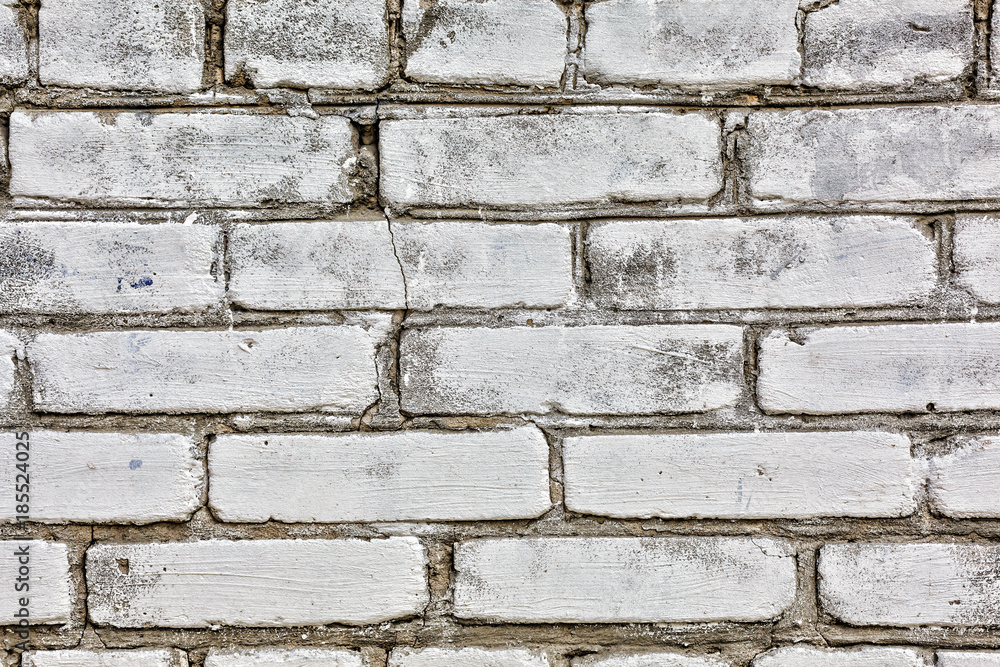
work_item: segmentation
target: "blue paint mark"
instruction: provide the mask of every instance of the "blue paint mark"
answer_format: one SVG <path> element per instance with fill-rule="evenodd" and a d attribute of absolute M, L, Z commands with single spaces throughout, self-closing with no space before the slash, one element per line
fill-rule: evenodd
<path fill-rule="evenodd" d="M 116 291 L 119 292 L 121 291 L 122 287 L 122 278 L 118 278 Z"/>
<path fill-rule="evenodd" d="M 142 461 L 134 459 L 130 461 L 129 466 L 130 470 L 135 470 L 139 469 L 142 465 Z"/>
<path fill-rule="evenodd" d="M 144 276 L 135 282 L 131 283 L 131 287 L 134 289 L 139 289 L 145 287 L 152 286 L 153 282 L 152 278 L 148 276 Z"/>

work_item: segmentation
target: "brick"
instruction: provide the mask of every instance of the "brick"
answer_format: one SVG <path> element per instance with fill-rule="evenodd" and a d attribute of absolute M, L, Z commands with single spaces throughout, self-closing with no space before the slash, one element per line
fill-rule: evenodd
<path fill-rule="evenodd" d="M 626 309 L 704 309 L 858 307 L 906 303 L 928 296 L 936 283 L 936 259 L 934 243 L 918 231 L 915 218 L 881 216 L 786 217 L 682 221 L 634 220 L 590 224 L 586 242 L 592 294 L 600 305 Z"/>
<path fill-rule="evenodd" d="M 567 17 L 558 5 L 548 0 L 489 0 L 473 2 L 466 0 L 436 0 L 432 2 L 404 0 L 402 13 L 403 31 L 406 41 L 406 77 L 414 81 L 460 85 L 513 85 L 555 88 L 559 86 L 564 72 L 567 52 Z"/>
<path fill-rule="evenodd" d="M 564 491 L 567 510 L 581 513 L 626 518 L 808 518 L 828 516 L 895 517 L 910 515 L 916 508 L 915 493 L 924 483 L 910 456 L 910 443 L 907 436 L 874 432 L 798 433 L 731 433 L 671 435 L 620 435 L 569 437 L 563 441 Z"/>
<path fill-rule="evenodd" d="M 458 618 L 520 623 L 591 623 L 761 621 L 776 618 L 793 603 L 796 575 L 795 556 L 784 542 L 755 538 L 540 538 L 532 539 L 483 539 L 455 545 L 454 613 Z"/>
<path fill-rule="evenodd" d="M 74 0 L 46 0 L 38 12 L 39 36 L 39 77 L 42 85 L 140 90 L 180 93 L 194 92 L 201 88 L 205 63 L 205 13 L 199 0 L 158 0 L 154 3 L 138 0 L 99 0 L 95 2 L 81 3 Z"/>
<path fill-rule="evenodd" d="M 711 657 L 694 656 L 677 653 L 640 653 L 635 654 L 603 655 L 599 654 L 573 659 L 571 663 L 573 667 L 726 667 L 731 664 Z"/>
<path fill-rule="evenodd" d="M 24 356 L 24 346 L 16 337 L 0 330 L 0 369 L 0 411 L 7 410 L 13 404 L 17 365 L 16 361 L 17 355 Z"/>
<path fill-rule="evenodd" d="M 601 109 L 579 113 L 387 120 L 380 124 L 381 193 L 395 207 L 451 207 L 563 205 L 660 200 L 705 200 L 721 189 L 721 132 L 718 122 L 704 113 L 629 112 L 611 113 Z"/>
<path fill-rule="evenodd" d="M 389 655 L 388 667 L 465 667 L 472 665 L 487 667 L 551 667 L 551 662 L 544 654 L 524 649 L 484 649 L 472 647 L 457 649 L 440 649 L 436 648 L 414 649 L 404 647 L 393 649 Z"/>
<path fill-rule="evenodd" d="M 0 577 L 10 584 L 4 588 L 4 595 L 0 596 L 0 617 L 7 623 L 16 623 L 14 615 L 20 608 L 19 599 L 29 592 L 29 611 L 31 625 L 62 624 L 69 622 L 72 607 L 71 591 L 75 589 L 70 579 L 68 548 L 65 544 L 38 540 L 0 540 L 0 549 L 3 555 L 0 559 Z M 29 569 L 28 580 L 29 591 L 15 592 L 14 583 L 19 574 L 19 568 L 26 565 Z M 19 562 L 24 560 L 23 551 L 26 547 L 28 563 Z"/>
<path fill-rule="evenodd" d="M 487 432 L 435 432 L 409 431 L 379 434 L 312 435 L 220 435 L 210 446 L 209 463 L 211 484 L 210 501 L 214 513 L 223 521 L 260 522 L 274 519 L 286 522 L 465 521 L 534 518 L 550 509 L 547 441 L 536 427 L 527 427 L 507 431 Z"/>
<path fill-rule="evenodd" d="M 958 215 L 956 219 L 953 238 L 953 264 L 958 284 L 967 289 L 980 300 L 990 303 L 1000 303 L 1000 221 L 995 216 L 985 215 Z"/>
<path fill-rule="evenodd" d="M 995 625 L 1000 622 L 1000 593 L 997 586 L 1000 575 L 997 570 L 1000 547 L 974 544 L 943 544 L 939 543 L 899 544 L 848 543 L 825 546 L 821 549 L 818 568 L 820 603 L 826 612 L 846 623 L 858 626 L 882 625 L 895 626 L 966 626 Z"/>
<path fill-rule="evenodd" d="M 938 651 L 936 655 L 936 663 L 937 667 L 1000 667 L 1000 653 L 989 652 Z"/>
<path fill-rule="evenodd" d="M 984 489 L 1000 488 L 1000 437 L 977 437 L 960 442 L 958 447 L 949 453 L 931 458 L 928 490 L 934 510 L 940 514 L 955 518 L 979 518 L 1000 517 L 1000 498 L 991 493 L 983 493 Z"/>
<path fill-rule="evenodd" d="M 864 647 L 856 649 L 836 649 L 832 650 L 812 648 L 804 647 L 783 647 L 769 651 L 754 659 L 751 667 L 925 667 L 926 663 L 920 655 L 909 649 L 873 647 Z"/>
<path fill-rule="evenodd" d="M 205 225 L 63 222 L 0 223 L 0 313 L 129 313 L 201 310 L 222 303 L 224 286 L 218 275 L 221 269 L 217 246 L 222 243 L 218 227 Z"/>
<path fill-rule="evenodd" d="M 1000 108 L 989 105 L 965 105 L 953 107 L 909 107 L 761 112 L 750 115 L 741 155 L 743 164 L 749 175 L 749 192 L 761 207 L 769 207 L 789 202 L 870 203 L 973 200 L 1000 197 Z"/>
<path fill-rule="evenodd" d="M 270 88 L 282 86 L 301 87 L 320 87 L 373 90 L 387 83 L 389 63 L 389 34 L 385 4 L 366 0 L 337 0 L 330 2 L 315 0 L 233 0 L 227 4 L 225 38 L 225 76 L 229 82 L 242 72 L 256 88 Z"/>
<path fill-rule="evenodd" d="M 31 480 L 31 521 L 55 523 L 73 522 L 90 523 L 151 523 L 161 521 L 186 521 L 200 505 L 204 473 L 191 437 L 173 434 L 34 431 L 29 433 Z M 0 480 L 10 489 L 15 488 L 15 449 L 11 444 L 6 467 L 0 468 Z M 14 521 L 14 505 L 8 505 L 0 511 L 1 518 Z M 14 434 L 7 434 L 8 441 L 14 443 Z"/>
<path fill-rule="evenodd" d="M 711 88 L 790 84 L 799 75 L 800 61 L 796 24 L 797 0 L 746 0 L 736 3 L 689 2 L 685 0 L 611 0 L 586 7 L 587 27 L 584 56 L 587 79 L 603 84 L 658 85 Z"/>
<path fill-rule="evenodd" d="M 221 112 L 159 113 L 137 112 L 77 112 L 15 111 L 10 118 L 11 195 L 65 199 L 103 205 L 154 205 L 181 206 L 185 204 L 253 206 L 268 202 L 285 203 L 346 203 L 353 199 L 348 181 L 357 163 L 350 124 L 346 118 L 331 115 L 314 120 L 302 117 L 268 116 Z"/>
<path fill-rule="evenodd" d="M 464 221 L 460 222 L 431 222 L 392 223 L 392 231 L 399 259 L 406 277 L 407 304 L 409 308 L 429 310 L 437 306 L 495 308 L 511 307 L 552 308 L 566 305 L 573 297 L 573 259 L 571 233 L 568 227 L 552 224 L 523 225 L 519 224 L 495 224 Z"/>
<path fill-rule="evenodd" d="M 851 90 L 912 86 L 916 83 L 939 83 L 958 79 L 972 66 L 974 37 L 973 12 L 968 0 L 898 0 L 890 4 L 877 0 L 843 0 L 807 14 L 804 25 L 805 84 L 813 86 Z"/>
<path fill-rule="evenodd" d="M 482 328 L 430 328 L 404 331 L 400 346 L 401 402 L 406 412 L 440 414 L 543 413 L 555 410 L 572 414 L 637 414 L 710 410 L 734 404 L 741 395 L 743 367 L 741 328 L 723 325 L 674 326 L 614 326 Z"/>
<path fill-rule="evenodd" d="M 235 651 L 222 651 L 215 649 L 210 650 L 205 660 L 205 667 L 362 667 L 360 652 L 347 650 L 306 648 L 308 649 L 246 649 Z"/>
<path fill-rule="evenodd" d="M 20 3 L 15 0 L 4 0 L 0 5 L 0 85 L 14 85 L 25 81 L 28 76 L 28 42 L 26 32 L 21 20 L 19 11 Z"/>
<path fill-rule="evenodd" d="M 240 224 L 233 227 L 229 241 L 231 264 L 230 295 L 234 302 L 248 309 L 287 310 L 374 308 L 387 309 L 405 308 L 403 275 L 393 249 L 393 242 L 386 219 L 321 222 L 274 223 L 263 225 Z"/>
<path fill-rule="evenodd" d="M 148 650 L 105 651 L 71 650 L 34 651 L 23 654 L 23 667 L 137 667 L 188 667 L 187 655 L 183 651 L 176 649 L 150 649 Z"/>
<path fill-rule="evenodd" d="M 978 324 L 955 323 L 951 324 L 909 324 L 874 326 L 843 326 L 799 331 L 794 339 L 784 332 L 773 332 L 761 340 L 759 355 L 760 372 L 757 391 L 761 408 L 768 412 L 818 414 L 869 412 L 945 412 L 1000 408 L 1000 368 L 993 352 L 1000 343 L 1000 325 L 988 323 Z"/>
<path fill-rule="evenodd" d="M 302 327 L 256 331 L 126 331 L 79 334 L 39 334 L 28 348 L 29 362 L 34 370 L 34 408 L 49 412 L 197 413 L 261 410 L 280 412 L 315 410 L 330 412 L 360 412 L 377 399 L 374 357 L 375 336 L 356 326 Z"/>
<path fill-rule="evenodd" d="M 87 553 L 88 612 L 93 623 L 125 628 L 192 628 L 216 625 L 270 627 L 331 624 L 362 625 L 404 618 L 421 613 L 429 598 L 426 588 L 426 556 L 416 537 L 367 540 L 212 540 L 184 543 L 136 544 L 104 544 L 91 547 Z"/>

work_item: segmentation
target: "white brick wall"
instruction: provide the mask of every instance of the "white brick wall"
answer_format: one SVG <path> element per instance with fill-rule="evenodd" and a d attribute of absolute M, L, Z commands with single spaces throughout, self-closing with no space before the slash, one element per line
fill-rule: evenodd
<path fill-rule="evenodd" d="M 768 652 L 756 658 L 752 663 L 753 667 L 925 667 L 926 663 L 915 650 L 897 648 L 876 648 L 866 647 L 855 649 L 823 649 L 808 647 L 783 647 Z"/>
<path fill-rule="evenodd" d="M 987 489 L 996 488 L 1000 481 L 1000 437 L 980 437 L 963 442 L 951 452 L 930 459 L 930 480 L 928 488 L 933 508 L 942 515 L 958 518 L 1000 517 L 1000 498 L 991 493 L 983 493 Z"/>
<path fill-rule="evenodd" d="M 39 651 L 25 653 L 22 659 L 22 667 L 188 667 L 187 654 L 175 649 L 155 649 L 153 650 L 106 651 L 71 650 Z"/>
<path fill-rule="evenodd" d="M 642 653 L 630 655 L 597 655 L 574 659 L 571 663 L 573 667 L 723 667 L 730 664 L 716 658 L 685 655 L 677 653 Z"/>
<path fill-rule="evenodd" d="M 17 367 L 16 360 L 19 355 L 23 357 L 25 348 L 18 338 L 8 333 L 0 331 L 0 378 L 0 410 L 5 410 L 9 408 L 13 399 L 12 392 L 14 391 Z"/>
<path fill-rule="evenodd" d="M 331 649 L 247 649 L 235 651 L 221 651 L 212 649 L 206 657 L 204 667 L 363 667 L 360 653 L 354 651 Z"/>
<path fill-rule="evenodd" d="M 937 653 L 937 663 L 938 667 L 995 667 L 1000 664 L 1000 653 L 988 652 L 979 652 L 948 651 Z"/>
<path fill-rule="evenodd" d="M 0 599 L 0 618 L 4 625 L 16 625 L 19 619 L 14 615 L 23 607 L 19 601 L 27 596 L 30 625 L 53 624 L 60 625 L 69 622 L 74 590 L 70 580 L 69 553 L 66 544 L 49 541 L 4 539 L 0 543 L 0 579 L 6 583 Z M 19 591 L 14 587 L 27 584 L 27 590 Z M 29 569 L 26 574 L 22 567 Z"/>
<path fill-rule="evenodd" d="M 469 665 L 476 665 L 484 667 L 551 667 L 551 663 L 547 656 L 525 649 L 482 649 L 478 648 L 444 649 L 430 648 L 417 650 L 403 648 L 394 650 L 389 654 L 388 667 L 465 667 Z"/>
<path fill-rule="evenodd" d="M 959 284 L 967 289 L 980 300 L 990 303 L 1000 303 L 1000 220 L 991 215 L 958 215 L 956 221 L 954 234 L 953 263 Z"/>
<path fill-rule="evenodd" d="M 25 29 L 19 11 L 20 3 L 15 0 L 6 0 L 0 4 L 0 83 L 7 85 L 14 84 L 24 81 L 28 75 L 28 46 Z"/>

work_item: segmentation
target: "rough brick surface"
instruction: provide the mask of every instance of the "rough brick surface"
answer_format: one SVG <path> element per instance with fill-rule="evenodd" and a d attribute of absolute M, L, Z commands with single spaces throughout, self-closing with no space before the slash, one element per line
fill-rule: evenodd
<path fill-rule="evenodd" d="M 573 667 L 726 667 L 727 663 L 713 657 L 694 656 L 675 653 L 638 653 L 640 654 L 604 655 L 600 654 L 574 659 L 571 663 Z"/>
<path fill-rule="evenodd" d="M 1000 219 L 992 215 L 959 215 L 956 221 L 954 232 L 953 262 L 958 282 L 978 298 L 989 303 L 1000 303 Z"/>
<path fill-rule="evenodd" d="M 18 338 L 6 332 L 0 331 L 0 369 L 0 410 L 6 410 L 9 406 L 12 399 L 12 392 L 14 392 L 17 367 L 16 361 L 18 356 L 24 357 L 24 346 Z"/>
<path fill-rule="evenodd" d="M 752 667 L 925 667 L 926 663 L 916 651 L 896 648 L 825 649 L 806 647 L 784 647 L 767 652 L 752 662 Z"/>
<path fill-rule="evenodd" d="M 38 651 L 24 654 L 22 667 L 188 667 L 188 661 L 185 652 L 173 649 L 155 649 L 151 650 L 107 651 L 72 650 Z"/>
<path fill-rule="evenodd" d="M 28 46 L 26 32 L 18 10 L 20 3 L 15 0 L 6 0 L 0 3 L 0 84 L 7 85 L 19 83 L 25 80 L 28 75 Z"/>
<path fill-rule="evenodd" d="M 469 665 L 476 665 L 480 667 L 551 667 L 551 662 L 546 656 L 526 649 L 482 649 L 478 648 L 446 649 L 431 648 L 419 650 L 405 648 L 393 650 L 389 655 L 388 667 L 465 667 Z"/>
<path fill-rule="evenodd" d="M 1000 663 L 1000 653 L 990 652 L 980 652 L 946 651 L 944 652 L 938 652 L 936 658 L 938 667 L 997 667 Z"/>
<path fill-rule="evenodd" d="M 212 649 L 206 657 L 204 667 L 363 667 L 360 653 L 354 651 L 331 649 L 247 649 L 236 651 L 220 651 Z"/>
<path fill-rule="evenodd" d="M 9 623 L 15 618 L 14 614 L 21 608 L 19 601 L 28 592 L 30 620 L 31 625 L 46 624 L 63 624 L 69 622 L 74 588 L 70 580 L 69 559 L 67 545 L 57 542 L 34 540 L 7 540 L 0 541 L 0 577 L 9 584 L 0 597 L 0 617 Z M 19 592 L 15 591 L 15 583 L 28 583 L 28 591 Z M 27 575 L 19 574 L 19 568 L 25 565 L 30 569 Z M 19 576 L 28 576 L 28 582 L 15 582 Z M 26 547 L 28 556 L 21 555 Z"/>
<path fill-rule="evenodd" d="M 980 437 L 965 441 L 949 453 L 931 458 L 929 492 L 934 509 L 943 515 L 957 518 L 1000 517 L 1000 499 L 994 493 L 984 493 L 984 490 L 995 488 L 1000 484 L 1000 437 Z"/>

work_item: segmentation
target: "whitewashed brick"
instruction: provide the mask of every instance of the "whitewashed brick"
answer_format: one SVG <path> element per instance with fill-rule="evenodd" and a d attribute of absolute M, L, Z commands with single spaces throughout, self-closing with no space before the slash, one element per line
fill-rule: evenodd
<path fill-rule="evenodd" d="M 914 218 L 878 216 L 789 217 L 682 221 L 619 221 L 591 224 L 586 239 L 592 292 L 600 304 L 626 309 L 681 309 L 861 307 L 905 303 L 927 296 L 934 288 L 936 276 L 935 244 L 918 230 Z"/>
<path fill-rule="evenodd" d="M 99 0 L 82 3 L 76 0 L 45 0 L 39 10 L 39 77 L 42 84 L 76 87 L 147 90 L 183 93 L 201 89 L 205 60 L 205 17 L 202 4 L 197 0 Z"/>
<path fill-rule="evenodd" d="M 897 0 L 887 3 L 876 0 L 841 0 L 807 15 L 804 28 L 805 68 L 804 83 L 814 86 L 855 90 L 882 86 L 901 87 L 920 82 L 936 83 L 959 79 L 972 64 L 974 39 L 973 12 L 968 0 Z"/>
<path fill-rule="evenodd" d="M 338 116 L 324 116 L 319 119 L 223 112 L 158 113 L 140 112 L 77 112 L 15 111 L 10 119 L 11 194 L 107 204 L 164 205 L 197 204 L 251 206 L 267 202 L 294 203 L 302 202 L 345 203 L 353 199 L 348 182 L 357 162 L 349 120 Z"/>
<path fill-rule="evenodd" d="M 761 112 L 750 115 L 745 139 L 741 141 L 743 163 L 749 174 L 750 193 L 762 207 L 783 202 L 885 202 L 974 200 L 1000 196 L 1000 107 L 989 105 L 966 105 L 951 107 L 909 107 Z"/>
<path fill-rule="evenodd" d="M 24 356 L 24 346 L 17 338 L 10 334 L 0 331 L 0 367 L 0 411 L 8 409 L 12 405 L 16 370 L 16 359 L 18 355 Z"/>
<path fill-rule="evenodd" d="M 851 625 L 926 626 L 966 626 L 995 625 L 1000 622 L 1000 573 L 997 568 L 1000 546 L 973 544 L 948 544 L 932 543 L 910 544 L 889 543 L 883 544 L 850 543 L 824 546 L 821 550 L 819 561 L 819 594 L 822 607 L 829 614 Z"/>
<path fill-rule="evenodd" d="M 953 264 L 959 284 L 973 293 L 977 298 L 989 303 L 1000 303 L 1000 218 L 988 215 L 960 215 L 956 218 L 953 240 Z"/>
<path fill-rule="evenodd" d="M 821 649 L 809 647 L 783 647 L 766 652 L 753 660 L 752 667 L 925 667 L 926 663 L 918 653 L 910 649 L 874 647 L 864 647 L 857 649 Z"/>
<path fill-rule="evenodd" d="M 327 435 L 220 435 L 211 445 L 209 455 L 211 507 L 222 521 L 349 522 L 386 521 L 462 521 L 534 518 L 550 509 L 547 441 L 536 427 L 526 427 L 508 431 L 486 432 L 437 432 L 405 431 L 396 433 Z"/>
<path fill-rule="evenodd" d="M 380 125 L 381 192 L 384 198 L 394 206 L 519 206 L 709 198 L 721 189 L 721 130 L 717 121 L 702 113 L 630 112 L 387 120 Z"/>
<path fill-rule="evenodd" d="M 564 72 L 567 49 L 567 16 L 556 3 L 545 0 L 404 0 L 402 16 L 407 56 L 405 70 L 406 76 L 413 81 L 465 85 L 510 85 L 558 87 Z"/>
<path fill-rule="evenodd" d="M 1000 437 L 980 437 L 967 440 L 952 452 L 930 458 L 929 494 L 936 512 L 954 518 L 1000 517 L 1000 497 L 993 493 L 984 493 L 985 489 L 1000 489 Z"/>
<path fill-rule="evenodd" d="M 150 523 L 160 521 L 185 521 L 200 505 L 204 472 L 191 438 L 174 434 L 33 431 L 29 433 L 31 481 L 31 519 L 40 522 L 123 523 Z M 15 488 L 15 447 L 11 445 L 5 466 L 0 468 L 0 483 L 11 489 Z M 0 506 L 0 518 L 14 520 L 14 505 Z M 8 441 L 14 443 L 14 434 L 8 434 Z"/>
<path fill-rule="evenodd" d="M 376 89 L 387 81 L 389 62 L 389 36 L 385 4 L 368 0 L 233 0 L 228 3 L 225 36 L 225 76 L 229 81 L 242 72 L 258 89 L 284 86 Z"/>
<path fill-rule="evenodd" d="M 216 248 L 221 239 L 216 226 L 170 224 L 29 222 L 0 224 L 0 307 L 0 312 L 55 313 L 121 313 L 203 309 L 221 303 L 224 287 L 216 273 L 222 273 Z"/>
<path fill-rule="evenodd" d="M 188 667 L 188 661 L 185 653 L 177 649 L 149 649 L 147 650 L 110 651 L 67 650 L 37 651 L 23 654 L 23 667 Z"/>
<path fill-rule="evenodd" d="M 23 596 L 29 599 L 28 609 L 30 625 L 52 624 L 64 624 L 70 621 L 72 584 L 70 578 L 68 550 L 66 544 L 37 540 L 0 540 L 0 577 L 9 584 L 3 588 L 4 593 L 0 598 L 0 621 L 5 625 L 15 625 L 19 622 L 15 615 L 21 607 L 19 601 Z M 15 590 L 15 583 L 27 583 L 28 590 L 20 592 Z M 22 574 L 19 569 L 26 565 L 29 571 L 27 575 Z M 15 581 L 22 576 L 27 576 L 28 581 Z M 27 556 L 22 555 L 25 548 L 28 552 Z"/>
<path fill-rule="evenodd" d="M 731 664 L 712 657 L 695 656 L 676 653 L 639 653 L 635 654 L 604 655 L 600 654 L 573 659 L 571 663 L 572 667 L 725 667 Z"/>
<path fill-rule="evenodd" d="M 272 627 L 338 623 L 352 625 L 377 623 L 421 613 L 427 602 L 425 552 L 416 538 L 392 538 L 384 540 L 212 540 L 186 543 L 96 545 L 87 551 L 88 612 L 93 623 L 129 628 L 158 627 L 182 628 L 218 625 Z"/>
<path fill-rule="evenodd" d="M 615 326 L 483 328 L 435 328 L 404 331 L 401 343 L 401 403 L 407 412 L 442 414 L 543 413 L 555 410 L 573 414 L 608 414 L 688 412 L 716 409 L 734 404 L 741 394 L 743 366 L 742 329 L 719 324 L 694 326 Z"/>
<path fill-rule="evenodd" d="M 13 85 L 24 81 L 28 75 L 28 60 L 27 56 L 28 48 L 27 34 L 21 20 L 19 11 L 20 3 L 15 0 L 3 0 L 0 4 L 0 85 Z"/>
<path fill-rule="evenodd" d="M 924 483 L 910 456 L 907 436 L 874 432 L 837 432 L 833 433 L 738 433 L 667 435 L 620 435 L 569 437 L 563 443 L 565 502 L 570 511 L 625 518 L 806 518 L 826 516 L 889 517 L 907 516 L 915 510 L 915 492 Z"/>
<path fill-rule="evenodd" d="M 227 412 L 257 410 L 280 412 L 315 410 L 334 412 L 359 412 L 377 399 L 374 354 L 376 337 L 357 326 L 304 327 L 255 331 L 127 331 L 80 334 L 40 334 L 27 350 L 34 373 L 35 409 L 51 412 Z"/>
<path fill-rule="evenodd" d="M 393 249 L 393 242 L 386 219 L 319 222 L 272 223 L 264 225 L 236 224 L 230 235 L 231 275 L 229 290 L 234 302 L 251 309 L 286 310 L 375 308 L 390 309 L 405 308 L 403 275 Z"/>
<path fill-rule="evenodd" d="M 565 305 L 573 297 L 572 244 L 569 227 L 552 224 L 523 225 L 519 224 L 493 224 L 465 221 L 461 222 L 430 222 L 392 223 L 392 233 L 406 280 L 408 308 L 428 310 L 438 306 L 497 308 L 504 307 L 550 308 Z"/>
<path fill-rule="evenodd" d="M 799 74 L 800 60 L 796 22 L 799 0 L 747 0 L 723 3 L 681 0 L 611 0 L 586 6 L 585 70 L 588 80 L 609 84 L 690 86 L 707 88 L 791 83 Z"/>
<path fill-rule="evenodd" d="M 486 539 L 456 544 L 454 606 L 456 617 L 501 622 L 540 623 L 589 623 L 759 621 L 777 618 L 793 601 L 796 576 L 795 555 L 785 543 L 762 538 L 540 538 L 532 539 Z"/>
<path fill-rule="evenodd" d="M 446 649 L 430 648 L 417 650 L 404 647 L 393 649 L 389 655 L 388 667 L 467 667 L 471 665 L 478 667 L 550 667 L 551 663 L 545 655 L 524 649 L 484 649 L 471 647 L 458 649 Z"/>
<path fill-rule="evenodd" d="M 937 667 L 1000 667 L 1000 653 L 989 652 L 939 651 L 936 655 L 936 663 Z"/>
<path fill-rule="evenodd" d="M 348 650 L 326 649 L 313 649 L 246 649 L 235 651 L 210 650 L 205 660 L 205 667 L 362 667 L 360 652 Z"/>
<path fill-rule="evenodd" d="M 773 332 L 761 341 L 759 355 L 758 400 L 766 412 L 821 414 L 882 411 L 901 412 L 959 411 L 1000 408 L 1000 368 L 994 352 L 1000 344 L 1000 325 L 989 323 L 977 324 L 956 323 L 952 324 L 910 324 L 875 326 L 848 326 L 801 330 L 794 339 L 784 332 Z"/>

